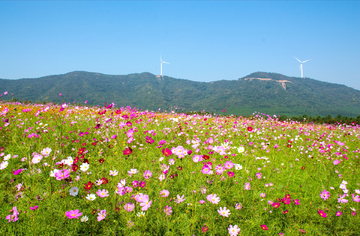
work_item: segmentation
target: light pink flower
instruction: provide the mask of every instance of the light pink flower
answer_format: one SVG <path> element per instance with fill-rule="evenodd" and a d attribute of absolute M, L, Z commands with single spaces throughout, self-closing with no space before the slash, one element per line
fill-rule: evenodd
<path fill-rule="evenodd" d="M 129 212 L 134 210 L 135 204 L 134 204 L 130 202 L 128 204 L 127 202 L 124 206 L 124 209 Z"/>
<path fill-rule="evenodd" d="M 100 190 L 100 189 L 96 192 L 99 197 L 103 198 L 109 196 L 108 192 L 109 193 L 106 189 L 104 189 Z"/>
<path fill-rule="evenodd" d="M 164 191 L 163 189 L 160 193 L 160 197 L 167 197 L 169 195 L 169 191 L 164 189 Z"/>
<path fill-rule="evenodd" d="M 101 210 L 98 214 L 97 220 L 100 221 L 104 219 L 105 219 L 105 218 L 107 214 L 106 215 L 106 210 L 104 209 L 105 210 Z"/>

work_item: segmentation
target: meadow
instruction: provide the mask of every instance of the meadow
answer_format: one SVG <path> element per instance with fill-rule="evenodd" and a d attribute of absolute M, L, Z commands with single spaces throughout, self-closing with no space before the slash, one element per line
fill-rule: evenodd
<path fill-rule="evenodd" d="M 359 205 L 360 199 L 359 158 L 360 130 L 358 124 L 346 125 L 311 124 L 288 120 L 282 122 L 275 116 L 270 116 L 256 112 L 251 117 L 240 117 L 201 113 L 190 115 L 179 113 L 174 109 L 167 112 L 144 111 L 129 107 L 116 108 L 113 104 L 97 107 L 63 104 L 25 104 L 1 101 L 0 106 L 0 194 L 0 235 L 219 235 L 359 235 Z"/>

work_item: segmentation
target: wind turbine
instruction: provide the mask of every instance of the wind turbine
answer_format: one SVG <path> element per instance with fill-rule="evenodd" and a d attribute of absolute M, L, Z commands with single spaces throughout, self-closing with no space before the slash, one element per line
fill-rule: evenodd
<path fill-rule="evenodd" d="M 300 65 L 300 69 L 299 69 L 301 73 L 301 78 L 304 78 L 303 73 L 303 63 L 304 63 L 311 60 L 311 59 L 306 60 L 304 61 L 300 61 L 299 59 L 294 56 L 294 58 L 300 62 L 301 64 Z"/>
<path fill-rule="evenodd" d="M 161 72 L 160 76 L 162 77 L 162 63 L 169 64 L 171 64 L 162 60 L 161 56 L 160 55 L 160 60 Z"/>

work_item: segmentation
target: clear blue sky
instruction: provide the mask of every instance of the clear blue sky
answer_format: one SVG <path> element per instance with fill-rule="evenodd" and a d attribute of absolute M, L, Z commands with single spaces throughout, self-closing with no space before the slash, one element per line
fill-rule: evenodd
<path fill-rule="evenodd" d="M 313 59 L 304 64 L 304 75 L 313 79 L 346 85 L 360 90 L 360 1 L 226 1 L 134 1 L 6 1 L 0 1 L 0 78 L 7 79 L 32 78 L 56 74 L 62 74 L 77 70 L 118 75 L 146 72 L 160 75 L 159 56 L 172 65 L 163 65 L 163 75 L 197 81 L 235 80 L 256 71 L 275 72 L 290 76 L 300 76 L 299 63 L 293 57 L 294 55 L 301 60 Z"/>

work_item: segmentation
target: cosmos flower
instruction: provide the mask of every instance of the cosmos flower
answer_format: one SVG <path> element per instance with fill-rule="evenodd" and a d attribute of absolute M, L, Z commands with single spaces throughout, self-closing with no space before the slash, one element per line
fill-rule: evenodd
<path fill-rule="evenodd" d="M 66 212 L 65 215 L 70 219 L 74 218 L 78 219 L 83 213 L 81 211 L 80 213 L 78 209 L 74 210 L 71 210 Z"/>
<path fill-rule="evenodd" d="M 320 196 L 323 200 L 327 200 L 330 196 L 330 193 L 327 191 L 325 190 L 321 192 Z"/>
<path fill-rule="evenodd" d="M 219 214 L 225 217 L 229 217 L 230 213 L 231 214 L 229 209 L 228 209 L 225 207 L 222 208 L 221 206 L 220 209 L 218 211 Z"/>
<path fill-rule="evenodd" d="M 75 196 L 77 196 L 79 191 L 78 187 L 72 187 L 72 189 L 71 187 L 69 191 L 70 195 Z"/>

